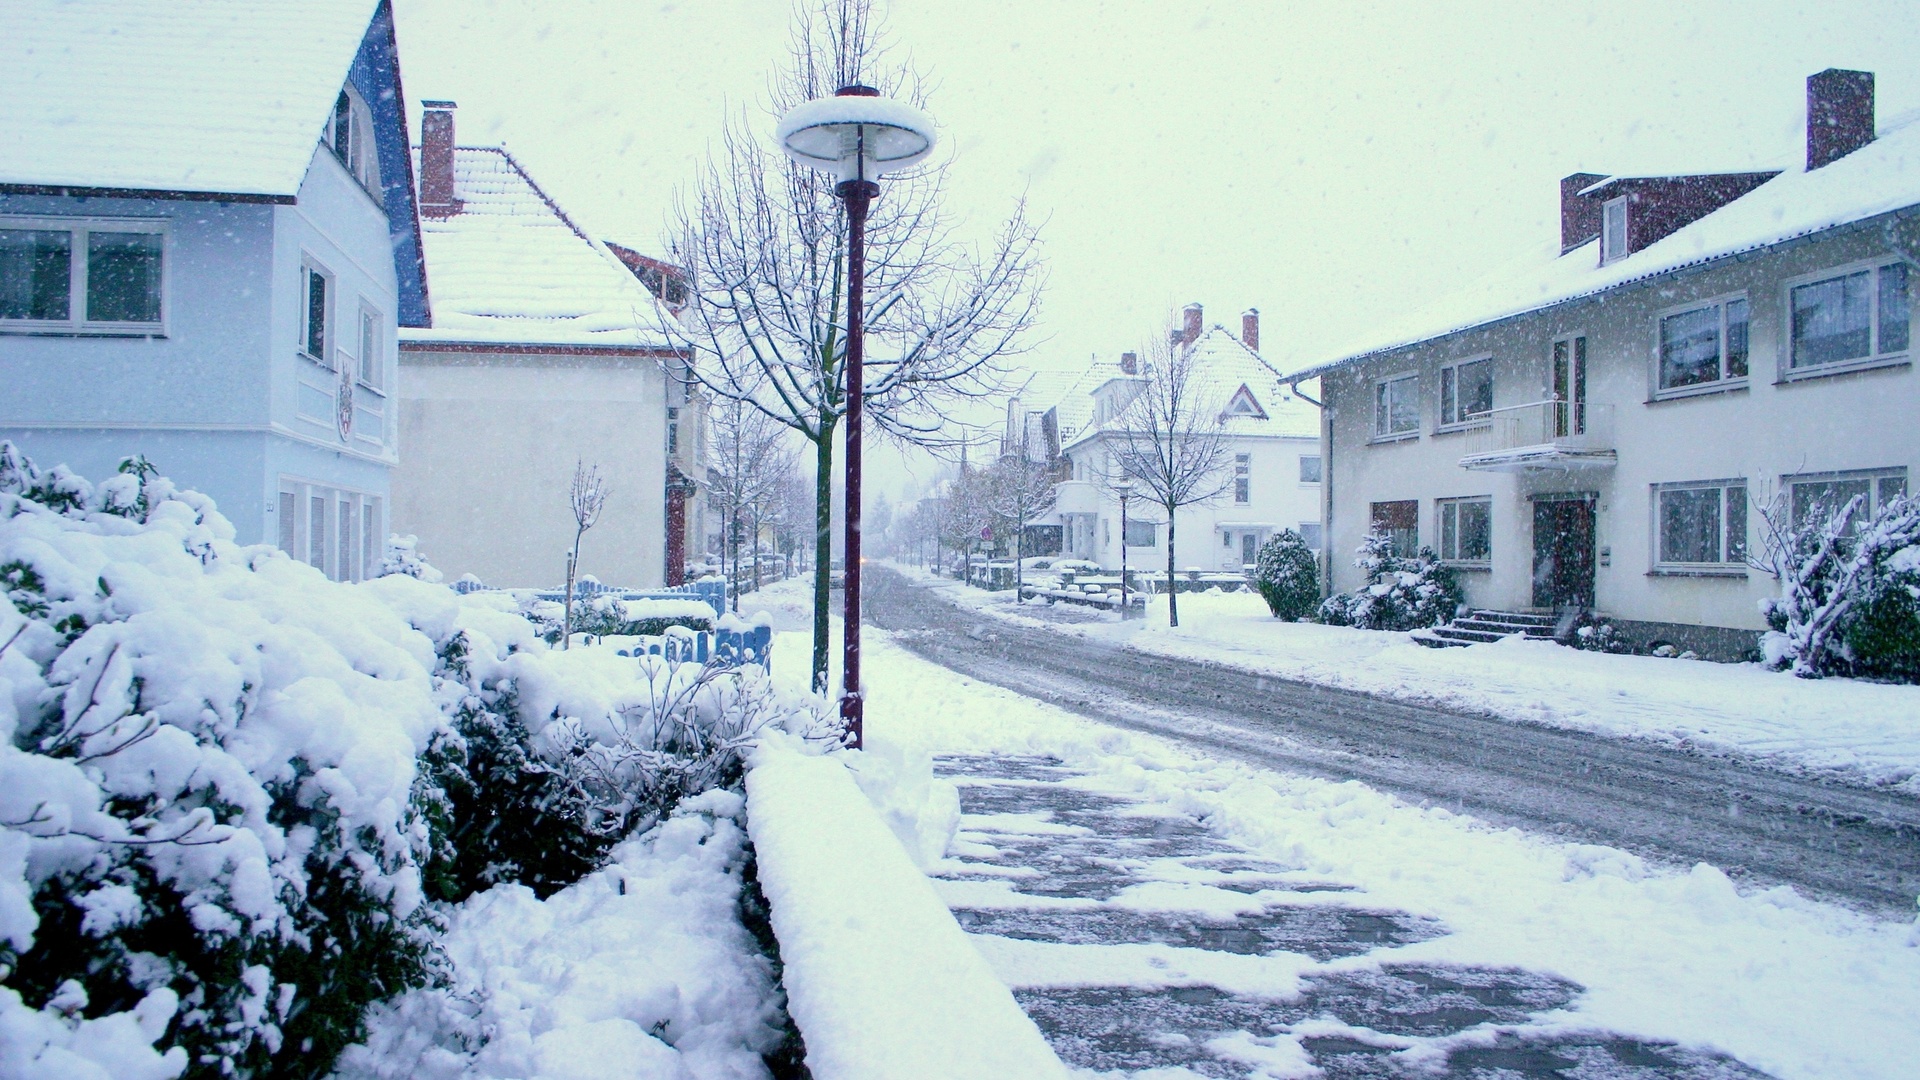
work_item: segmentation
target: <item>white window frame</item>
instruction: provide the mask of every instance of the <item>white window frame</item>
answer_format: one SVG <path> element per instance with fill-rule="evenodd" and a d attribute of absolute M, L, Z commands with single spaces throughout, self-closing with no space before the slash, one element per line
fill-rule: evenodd
<path fill-rule="evenodd" d="M 1601 264 L 1606 265 L 1626 256 L 1630 251 L 1630 227 L 1629 196 L 1623 195 L 1605 201 L 1602 205 Z M 1618 238 L 1612 237 L 1614 216 L 1617 210 L 1618 217 Z"/>
<path fill-rule="evenodd" d="M 69 316 L 66 320 L 0 319 L 0 333 L 39 334 L 78 334 L 94 336 L 167 337 L 173 272 L 169 222 L 164 219 L 140 218 L 0 215 L 0 229 L 63 232 L 69 233 L 68 304 Z M 93 321 L 87 318 L 88 248 L 87 236 L 90 232 L 155 234 L 160 237 L 160 286 L 159 319 L 154 322 Z"/>
<path fill-rule="evenodd" d="M 384 397 L 386 354 L 384 344 L 386 339 L 384 314 L 361 298 L 359 308 L 356 379 L 359 385 Z M 366 355 L 370 344 L 373 356 Z"/>
<path fill-rule="evenodd" d="M 311 255 L 303 254 L 298 293 L 299 313 L 297 321 L 298 333 L 296 349 L 299 356 L 328 371 L 335 370 L 334 352 L 337 335 L 338 282 L 336 276 L 322 263 Z M 322 278 L 326 284 L 321 347 L 318 356 L 309 350 L 312 341 L 311 324 L 311 279 L 314 275 Z"/>
<path fill-rule="evenodd" d="M 338 96 L 334 108 L 329 110 L 321 141 L 360 187 L 378 202 L 383 200 L 378 153 L 371 110 L 356 88 L 349 82 L 342 87 L 341 95 L 347 98 L 348 144 L 343 154 L 337 136 Z"/>
<path fill-rule="evenodd" d="M 1316 521 L 1299 523 L 1298 534 L 1309 549 L 1318 552 L 1322 549 L 1323 541 L 1323 533 L 1322 522 Z M 1312 530 L 1311 535 L 1308 530 Z"/>
<path fill-rule="evenodd" d="M 1417 438 L 1420 433 L 1420 381 L 1418 371 L 1398 373 L 1376 379 L 1374 383 L 1373 435 L 1370 441 L 1379 442 L 1394 442 Z M 1390 421 L 1392 410 L 1390 401 L 1383 401 L 1382 393 L 1389 393 L 1388 388 L 1404 382 L 1411 384 L 1412 404 L 1412 427 L 1404 429 L 1387 430 L 1382 427 L 1383 421 Z"/>
<path fill-rule="evenodd" d="M 1491 495 L 1437 499 L 1435 524 L 1438 543 L 1437 548 L 1441 561 L 1449 565 L 1466 569 L 1491 569 L 1492 534 L 1493 520 Z M 1488 524 L 1487 553 L 1484 557 L 1466 558 L 1458 554 L 1461 534 L 1459 523 L 1459 507 L 1470 504 L 1486 506 Z M 1451 538 L 1453 543 L 1449 545 L 1449 518 L 1453 526 Z"/>
<path fill-rule="evenodd" d="M 1233 500 L 1236 505 L 1246 505 L 1251 503 L 1251 453 L 1239 453 L 1234 456 Z"/>
<path fill-rule="evenodd" d="M 1779 481 L 1780 487 L 1787 497 L 1787 513 L 1792 521 L 1794 488 L 1804 484 L 1867 481 L 1869 498 L 1862 514 L 1854 519 L 1856 527 L 1863 523 L 1883 505 L 1889 486 L 1884 481 L 1897 480 L 1899 489 L 1911 496 L 1907 468 L 1895 466 L 1881 468 L 1826 471 L 1780 476 Z"/>
<path fill-rule="evenodd" d="M 1322 480 L 1317 478 L 1310 480 L 1305 477 L 1308 461 L 1312 461 L 1316 477 L 1324 477 L 1324 465 L 1321 455 L 1316 453 L 1309 455 L 1299 455 L 1298 459 L 1300 472 L 1300 478 L 1299 483 L 1303 486 L 1316 487 L 1321 484 Z"/>
<path fill-rule="evenodd" d="M 1748 481 L 1742 477 L 1653 484 L 1650 488 L 1650 573 L 1657 575 L 1746 577 L 1748 573 L 1747 555 L 1752 549 L 1752 509 Z M 1662 495 L 1670 492 L 1717 490 L 1719 510 L 1719 532 L 1716 542 L 1720 557 L 1719 561 L 1697 562 L 1672 561 L 1664 558 Z M 1735 522 L 1735 515 L 1729 513 L 1729 489 L 1738 489 L 1741 494 L 1738 518 L 1740 551 L 1730 550 L 1730 532 Z"/>
<path fill-rule="evenodd" d="M 1782 286 L 1782 343 L 1778 360 L 1778 378 L 1783 383 L 1886 366 L 1895 366 L 1910 363 L 1915 322 L 1913 309 L 1916 280 L 1920 275 L 1914 267 L 1896 258 L 1877 257 L 1829 268 L 1788 279 Z M 1863 271 L 1871 271 L 1868 325 L 1871 347 L 1867 357 L 1794 367 L 1793 293 L 1796 289 L 1848 276 Z M 1881 273 L 1885 268 L 1907 265 L 1909 347 L 1892 351 L 1884 351 L 1880 339 Z"/>
<path fill-rule="evenodd" d="M 313 566 L 335 581 L 361 581 L 375 576 L 384 553 L 385 523 L 383 516 L 385 499 L 378 495 L 300 476 L 284 475 L 278 479 L 275 512 L 280 519 L 271 534 L 289 557 Z M 344 534 L 343 506 L 350 507 L 352 535 Z M 320 511 L 319 532 L 315 535 L 315 510 Z M 285 543 L 290 536 L 294 544 L 289 550 Z M 290 503 L 293 515 L 286 514 Z"/>
<path fill-rule="evenodd" d="M 1486 412 L 1462 413 L 1459 408 L 1459 369 L 1475 364 L 1486 363 L 1491 392 L 1495 389 L 1493 384 L 1492 354 L 1484 354 L 1440 366 L 1437 382 L 1438 386 L 1439 406 L 1437 431 L 1457 431 L 1489 426 L 1492 421 L 1492 405 Z M 1454 416 L 1448 416 L 1448 396 L 1450 389 L 1454 400 Z"/>
<path fill-rule="evenodd" d="M 1652 357 L 1650 375 L 1650 400 L 1665 400 L 1723 392 L 1747 387 L 1754 367 L 1753 309 L 1749 294 L 1743 290 L 1671 306 L 1655 313 L 1652 328 Z M 1669 388 L 1663 387 L 1663 326 L 1668 319 L 1708 309 L 1717 309 L 1719 350 L 1717 379 Z M 1729 374 L 1728 343 L 1729 307 L 1738 302 L 1746 302 L 1748 333 L 1746 362 L 1747 374 Z"/>

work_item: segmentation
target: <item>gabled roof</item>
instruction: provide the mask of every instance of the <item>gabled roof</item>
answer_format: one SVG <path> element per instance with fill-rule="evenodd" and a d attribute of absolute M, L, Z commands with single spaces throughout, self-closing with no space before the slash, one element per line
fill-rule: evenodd
<path fill-rule="evenodd" d="M 289 201 L 297 194 L 337 96 L 384 0 L 272 0 L 265 2 L 150 0 L 31 0 L 0 4 L 0 42 L 5 42 L 0 82 L 0 185 L 15 187 L 105 189 Z"/>
<path fill-rule="evenodd" d="M 1812 172 L 1797 164 L 1743 196 L 1637 252 L 1599 267 L 1596 239 L 1560 255 L 1558 244 L 1549 238 L 1534 253 L 1399 324 L 1379 328 L 1332 359 L 1304 367 L 1286 377 L 1290 382 L 1308 379 L 1378 354 L 1594 295 L 1613 289 L 1920 205 L 1920 114 L 1909 114 L 1883 125 L 1875 141 Z"/>
<path fill-rule="evenodd" d="M 411 345 L 450 344 L 660 350 L 672 348 L 663 310 L 653 295 L 608 248 L 576 225 L 503 147 L 458 147 L 454 152 L 454 182 L 461 209 L 448 217 L 422 219 L 427 270 L 434 289 L 432 327 L 401 330 L 401 340 Z"/>
<path fill-rule="evenodd" d="M 1317 438 L 1320 432 L 1319 408 L 1282 389 L 1278 372 L 1225 327 L 1215 323 L 1189 345 L 1196 367 L 1192 388 L 1197 400 L 1206 402 L 1223 417 L 1224 430 L 1233 435 Z M 1092 392 L 1113 379 L 1129 378 L 1115 364 L 1095 363 L 1077 384 L 1078 395 L 1086 420 L 1070 432 L 1062 431 L 1063 448 L 1119 426 L 1116 420 L 1103 425 L 1093 425 Z M 1251 414 L 1233 412 L 1230 407 L 1244 392 L 1258 411 Z"/>

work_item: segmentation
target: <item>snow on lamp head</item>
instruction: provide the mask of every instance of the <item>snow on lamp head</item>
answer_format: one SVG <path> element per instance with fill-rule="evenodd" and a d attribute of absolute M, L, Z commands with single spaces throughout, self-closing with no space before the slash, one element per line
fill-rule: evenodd
<path fill-rule="evenodd" d="M 840 88 L 834 96 L 808 101 L 788 112 L 775 131 L 784 153 L 797 162 L 834 175 L 840 183 L 872 183 L 878 176 L 907 169 L 927 158 L 935 145 L 935 129 L 931 118 L 913 105 L 881 97 L 870 87 L 856 85 Z"/>

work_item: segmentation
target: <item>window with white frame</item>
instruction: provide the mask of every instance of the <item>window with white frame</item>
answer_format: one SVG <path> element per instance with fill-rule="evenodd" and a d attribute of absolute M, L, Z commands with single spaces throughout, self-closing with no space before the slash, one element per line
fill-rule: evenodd
<path fill-rule="evenodd" d="M 1154 547 L 1157 540 L 1157 527 L 1154 522 L 1128 518 L 1125 530 L 1125 542 L 1128 547 Z"/>
<path fill-rule="evenodd" d="M 1485 566 L 1491 562 L 1491 497 L 1438 500 L 1437 504 L 1440 544 L 1440 557 L 1447 562 Z"/>
<path fill-rule="evenodd" d="M 301 295 L 302 307 L 299 348 L 303 355 L 324 367 L 332 368 L 330 346 L 333 339 L 332 317 L 333 305 L 333 278 L 323 267 L 309 259 L 303 262 L 301 274 Z"/>
<path fill-rule="evenodd" d="M 1440 371 L 1440 425 L 1445 426 L 1459 426 L 1487 421 L 1493 408 L 1493 371 L 1491 358 L 1481 358 L 1443 367 Z"/>
<path fill-rule="evenodd" d="M 373 136 L 373 124 L 370 110 L 357 91 L 349 84 L 338 96 L 332 116 L 323 137 L 323 142 L 330 148 L 341 163 L 363 188 L 378 198 L 381 188 L 377 151 Z"/>
<path fill-rule="evenodd" d="M 1732 297 L 1662 315 L 1658 322 L 1658 391 L 1666 392 L 1743 383 L 1749 372 L 1750 305 L 1745 297 Z"/>
<path fill-rule="evenodd" d="M 1409 373 L 1381 380 L 1376 385 L 1375 438 L 1390 438 L 1417 433 L 1419 427 L 1418 390 L 1418 375 Z"/>
<path fill-rule="evenodd" d="M 1603 263 L 1613 261 L 1628 254 L 1628 197 L 1623 196 L 1606 201 L 1603 205 L 1603 218 L 1601 258 Z"/>
<path fill-rule="evenodd" d="M 383 329 L 383 320 L 377 311 L 363 305 L 360 310 L 358 364 L 357 379 L 363 385 L 376 390 L 381 389 L 384 370 Z"/>
<path fill-rule="evenodd" d="M 1419 552 L 1418 529 L 1418 500 L 1396 500 L 1371 503 L 1370 526 L 1371 531 L 1385 536 L 1389 541 L 1391 554 L 1404 558 L 1413 558 Z"/>
<path fill-rule="evenodd" d="M 164 222 L 122 219 L 0 218 L 0 329 L 20 331 L 154 334 L 163 331 L 166 233 Z"/>
<path fill-rule="evenodd" d="M 1806 474 L 1782 478 L 1783 486 L 1788 490 L 1791 520 L 1796 527 L 1825 521 L 1847 508 L 1849 502 L 1857 497 L 1860 501 L 1849 518 L 1850 528 L 1857 529 L 1886 503 L 1907 493 L 1907 476 L 1904 467 Z"/>
<path fill-rule="evenodd" d="M 1321 482 L 1322 470 L 1321 458 L 1317 455 L 1304 455 L 1299 458 L 1299 479 L 1301 484 L 1317 484 Z"/>
<path fill-rule="evenodd" d="M 1653 496 L 1656 532 L 1655 569 L 1690 570 L 1743 570 L 1747 552 L 1748 487 L 1743 479 L 1699 482 L 1655 485 Z"/>
<path fill-rule="evenodd" d="M 1910 344 L 1909 271 L 1904 261 L 1859 268 L 1790 287 L 1790 370 L 1794 372 L 1874 362 L 1908 355 Z"/>
<path fill-rule="evenodd" d="M 1320 522 L 1300 522 L 1298 532 L 1307 547 L 1317 552 L 1322 547 L 1322 526 Z"/>
<path fill-rule="evenodd" d="M 1250 489 L 1251 477 L 1250 454 L 1236 454 L 1234 460 L 1233 494 L 1235 504 L 1246 504 L 1250 502 Z"/>
<path fill-rule="evenodd" d="M 284 477 L 279 484 L 277 503 L 271 508 L 279 519 L 275 530 L 280 548 L 293 558 L 309 563 L 336 581 L 364 580 L 376 576 L 384 554 L 382 542 L 382 500 L 379 496 Z"/>

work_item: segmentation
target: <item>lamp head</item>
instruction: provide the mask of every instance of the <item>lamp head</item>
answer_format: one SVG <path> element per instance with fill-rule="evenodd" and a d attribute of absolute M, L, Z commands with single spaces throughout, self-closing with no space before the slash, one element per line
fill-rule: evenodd
<path fill-rule="evenodd" d="M 906 103 L 880 97 L 874 88 L 856 85 L 842 88 L 832 97 L 814 99 L 794 108 L 780 122 L 775 133 L 785 154 L 797 162 L 833 174 L 839 182 L 870 182 L 884 174 L 904 171 L 928 157 L 935 144 L 934 122 L 922 111 Z"/>

